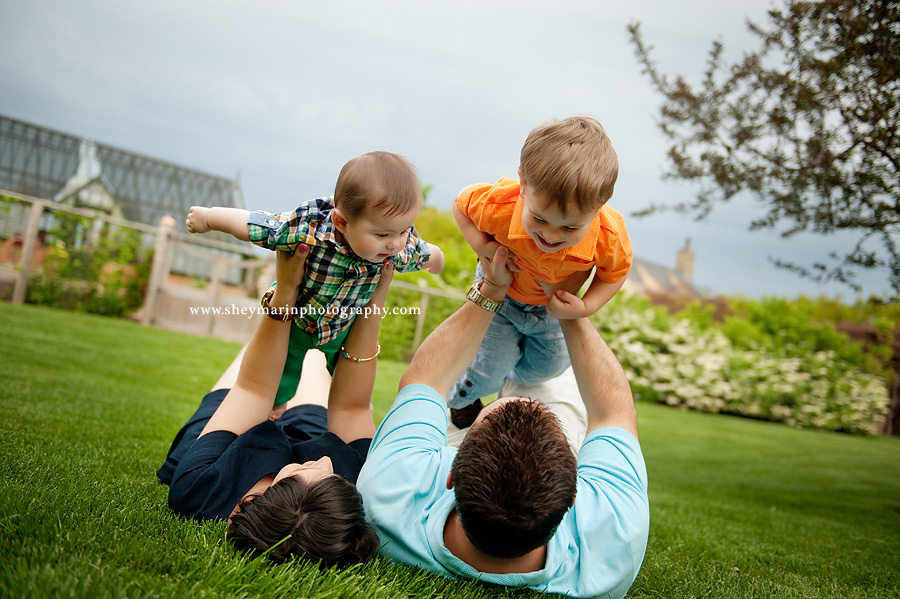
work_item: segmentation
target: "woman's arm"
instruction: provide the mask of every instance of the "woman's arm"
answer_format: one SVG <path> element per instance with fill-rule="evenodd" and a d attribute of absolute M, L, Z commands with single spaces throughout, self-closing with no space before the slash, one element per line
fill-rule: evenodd
<path fill-rule="evenodd" d="M 282 374 L 287 354 L 288 342 L 292 321 L 283 322 L 264 316 L 260 320 L 257 330 L 247 347 L 241 364 L 236 383 L 206 425 L 200 435 L 219 430 L 226 430 L 239 435 L 256 425 L 268 419 Z M 291 310 L 295 305 L 304 271 L 308 248 L 302 245 L 293 256 L 283 251 L 277 252 L 276 273 L 277 286 L 269 305 L 269 309 Z"/>
<path fill-rule="evenodd" d="M 344 343 L 344 350 L 335 368 L 328 400 L 328 430 L 346 442 L 373 437 L 375 432 L 371 403 L 376 371 L 376 356 L 379 350 L 378 338 L 386 297 L 394 273 L 390 264 L 382 270 L 382 276 L 369 302 L 363 309 L 363 313 L 357 316 Z"/>

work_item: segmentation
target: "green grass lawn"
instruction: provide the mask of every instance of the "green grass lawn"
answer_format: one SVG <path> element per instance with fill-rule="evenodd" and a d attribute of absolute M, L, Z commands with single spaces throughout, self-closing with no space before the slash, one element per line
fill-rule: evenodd
<path fill-rule="evenodd" d="M 0 302 L 0 597 L 269 597 L 491 597 L 513 595 L 470 582 L 451 581 L 379 560 L 343 571 L 323 571 L 301 562 L 279 567 L 239 557 L 224 541 L 224 524 L 197 524 L 174 517 L 166 508 L 166 491 L 154 476 L 176 431 L 234 355 L 237 345 L 142 327 L 126 321 Z M 639 425 L 650 477 L 651 535 L 644 565 L 629 596 L 639 598 L 900 598 L 900 439 L 859 437 L 792 429 L 776 424 L 686 412 L 658 405 L 640 404 Z M 387 411 L 404 365 L 382 361 L 374 400 L 377 420 Z"/>

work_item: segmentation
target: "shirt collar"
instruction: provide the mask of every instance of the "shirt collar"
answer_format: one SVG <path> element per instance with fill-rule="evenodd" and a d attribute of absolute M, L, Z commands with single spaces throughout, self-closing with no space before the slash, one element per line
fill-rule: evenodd
<path fill-rule="evenodd" d="M 336 229 L 332 218 L 333 214 L 333 210 L 325 213 L 320 225 L 315 227 L 313 236 L 316 241 L 321 242 L 329 242 L 333 244 L 338 251 L 359 262 L 366 262 L 355 254 L 349 246 L 338 240 Z"/>
<path fill-rule="evenodd" d="M 443 538 L 444 526 L 451 510 L 455 508 L 455 495 L 451 490 L 434 503 L 428 513 L 425 525 L 426 540 L 436 561 L 450 573 L 467 578 L 514 588 L 530 587 L 539 589 L 560 567 L 557 556 L 558 552 L 554 552 L 551 559 L 551 550 L 548 544 L 547 561 L 543 569 L 527 573 L 496 574 L 482 572 L 477 570 L 457 557 L 445 546 Z M 552 537 L 549 544 L 553 544 Z"/>

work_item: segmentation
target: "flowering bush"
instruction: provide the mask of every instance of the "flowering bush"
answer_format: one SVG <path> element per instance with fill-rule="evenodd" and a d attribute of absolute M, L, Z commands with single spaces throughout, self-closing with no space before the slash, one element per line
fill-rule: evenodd
<path fill-rule="evenodd" d="M 619 295 L 593 318 L 628 373 L 636 398 L 707 412 L 732 414 L 787 423 L 792 426 L 858 433 L 871 433 L 871 424 L 884 416 L 888 401 L 887 388 L 882 378 L 864 372 L 853 360 L 844 358 L 858 349 L 843 337 L 828 338 L 832 348 L 809 351 L 801 338 L 794 349 L 782 338 L 778 349 L 758 341 L 747 347 L 739 347 L 718 328 L 698 319 L 668 315 L 662 308 L 652 308 L 644 298 Z"/>

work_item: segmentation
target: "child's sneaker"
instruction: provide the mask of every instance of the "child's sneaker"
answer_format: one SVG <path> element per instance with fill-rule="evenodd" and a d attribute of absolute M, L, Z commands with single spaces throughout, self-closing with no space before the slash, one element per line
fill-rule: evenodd
<path fill-rule="evenodd" d="M 450 408 L 450 414 L 451 422 L 459 429 L 463 429 L 471 426 L 475 421 L 478 415 L 484 406 L 480 398 L 469 405 L 459 409 Z"/>

